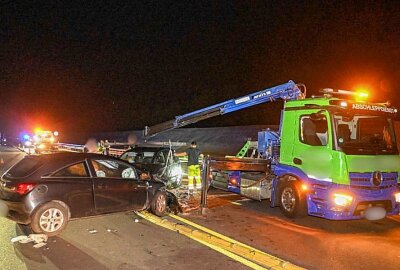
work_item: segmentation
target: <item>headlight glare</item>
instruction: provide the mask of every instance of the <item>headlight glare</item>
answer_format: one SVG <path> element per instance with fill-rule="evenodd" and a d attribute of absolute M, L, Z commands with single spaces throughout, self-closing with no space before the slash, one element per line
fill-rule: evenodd
<path fill-rule="evenodd" d="M 395 193 L 395 201 L 398 203 L 400 203 L 400 192 L 396 192 L 398 193 Z"/>
<path fill-rule="evenodd" d="M 348 206 L 352 203 L 353 199 L 353 197 L 352 196 L 347 194 L 335 193 L 334 196 L 334 203 L 339 206 Z"/>

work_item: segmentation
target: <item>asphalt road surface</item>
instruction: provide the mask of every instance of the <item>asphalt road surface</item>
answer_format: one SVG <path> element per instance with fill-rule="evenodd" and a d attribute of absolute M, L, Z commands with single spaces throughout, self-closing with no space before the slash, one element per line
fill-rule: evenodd
<path fill-rule="evenodd" d="M 332 221 L 311 216 L 294 220 L 284 217 L 280 212 L 279 208 L 269 208 L 269 201 L 258 202 L 243 198 L 234 194 L 218 192 L 220 194 L 209 196 L 209 208 L 206 216 L 194 215 L 185 217 L 189 220 L 259 249 L 270 254 L 308 269 L 369 269 L 373 270 L 380 269 L 391 269 L 396 270 L 400 269 L 400 216 L 394 216 L 377 221 L 360 220 L 346 221 Z"/>
<path fill-rule="evenodd" d="M 261 203 L 244 199 L 237 195 L 213 191 L 209 199 L 209 208 L 205 217 L 194 213 L 183 217 L 194 222 L 300 266 L 311 269 L 400 269 L 400 216 L 392 217 L 377 221 L 358 220 L 354 221 L 333 221 L 312 217 L 293 220 L 284 218 L 278 208 L 270 209 L 267 201 Z M 72 221 L 61 235 L 50 239 L 46 247 L 35 249 L 29 244 L 11 244 L 10 239 L 24 232 L 12 222 L 0 217 L 0 269 L 247 269 L 245 266 L 176 233 L 166 230 L 139 218 L 133 214 L 117 214 Z M 4 163 L 0 165 L 0 172 L 23 156 L 19 151 L 1 148 L 1 153 Z M 89 233 L 94 229 L 97 233 Z"/>
<path fill-rule="evenodd" d="M 94 269 L 98 270 L 107 269 L 206 269 L 249 269 L 243 265 L 192 240 L 176 233 L 157 226 L 132 214 L 116 214 L 71 221 L 59 237 L 50 238 L 47 245 L 38 249 L 33 248 L 33 244 L 12 244 L 10 240 L 15 236 L 24 234 L 23 229 L 11 221 L 0 217 L 0 269 L 38 269 L 42 270 L 49 269 Z M 15 149 L 0 147 L 0 162 L 3 158 L 0 168 L 0 174 L 25 155 Z"/>

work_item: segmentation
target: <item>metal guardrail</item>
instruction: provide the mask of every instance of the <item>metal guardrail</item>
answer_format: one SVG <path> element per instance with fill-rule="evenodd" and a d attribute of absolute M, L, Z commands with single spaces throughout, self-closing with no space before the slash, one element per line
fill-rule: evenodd
<path fill-rule="evenodd" d="M 62 143 L 58 143 L 57 145 L 59 150 L 73 152 L 85 152 L 85 145 L 74 144 Z M 110 156 L 119 157 L 128 149 L 126 148 L 114 148 L 111 146 L 125 146 L 129 145 L 127 143 L 115 142 L 109 142 L 110 147 L 108 153 Z M 188 145 L 186 144 L 188 143 L 178 142 L 150 142 L 152 143 L 143 144 L 143 146 L 163 146 L 165 147 L 170 145 L 174 147 L 180 147 Z M 183 161 L 180 157 L 182 163 L 183 162 L 187 162 L 187 157 L 183 157 Z M 100 153 L 102 152 L 97 152 Z"/>
<path fill-rule="evenodd" d="M 128 149 L 122 149 L 110 148 L 109 151 L 109 155 L 117 157 L 119 157 Z"/>
<path fill-rule="evenodd" d="M 57 146 L 59 150 L 73 152 L 84 152 L 85 145 L 72 144 L 62 143 L 58 143 Z"/>
<path fill-rule="evenodd" d="M 59 150 L 63 151 L 76 152 L 82 153 L 85 152 L 85 145 L 73 144 L 62 143 L 58 143 L 57 145 Z M 112 156 L 118 157 L 123 154 L 126 150 L 127 149 L 113 148 L 109 148 L 109 155 Z"/>

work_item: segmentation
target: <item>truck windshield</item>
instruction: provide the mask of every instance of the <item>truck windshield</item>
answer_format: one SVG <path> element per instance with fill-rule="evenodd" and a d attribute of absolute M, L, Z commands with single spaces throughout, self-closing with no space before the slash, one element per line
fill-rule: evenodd
<path fill-rule="evenodd" d="M 380 116 L 364 115 L 334 115 L 333 118 L 338 148 L 347 154 L 358 155 L 364 155 L 379 154 L 383 155 L 388 154 L 397 154 L 398 152 L 396 144 L 392 119 Z"/>

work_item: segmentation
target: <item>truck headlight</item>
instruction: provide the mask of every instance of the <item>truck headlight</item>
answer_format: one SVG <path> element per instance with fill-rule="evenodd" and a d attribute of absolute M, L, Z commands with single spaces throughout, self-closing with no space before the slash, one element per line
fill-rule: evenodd
<path fill-rule="evenodd" d="M 352 202 L 353 198 L 352 196 L 347 194 L 335 193 L 334 196 L 334 203 L 339 206 L 349 206 Z"/>
<path fill-rule="evenodd" d="M 400 203 L 400 192 L 398 192 L 394 194 L 396 203 Z"/>

